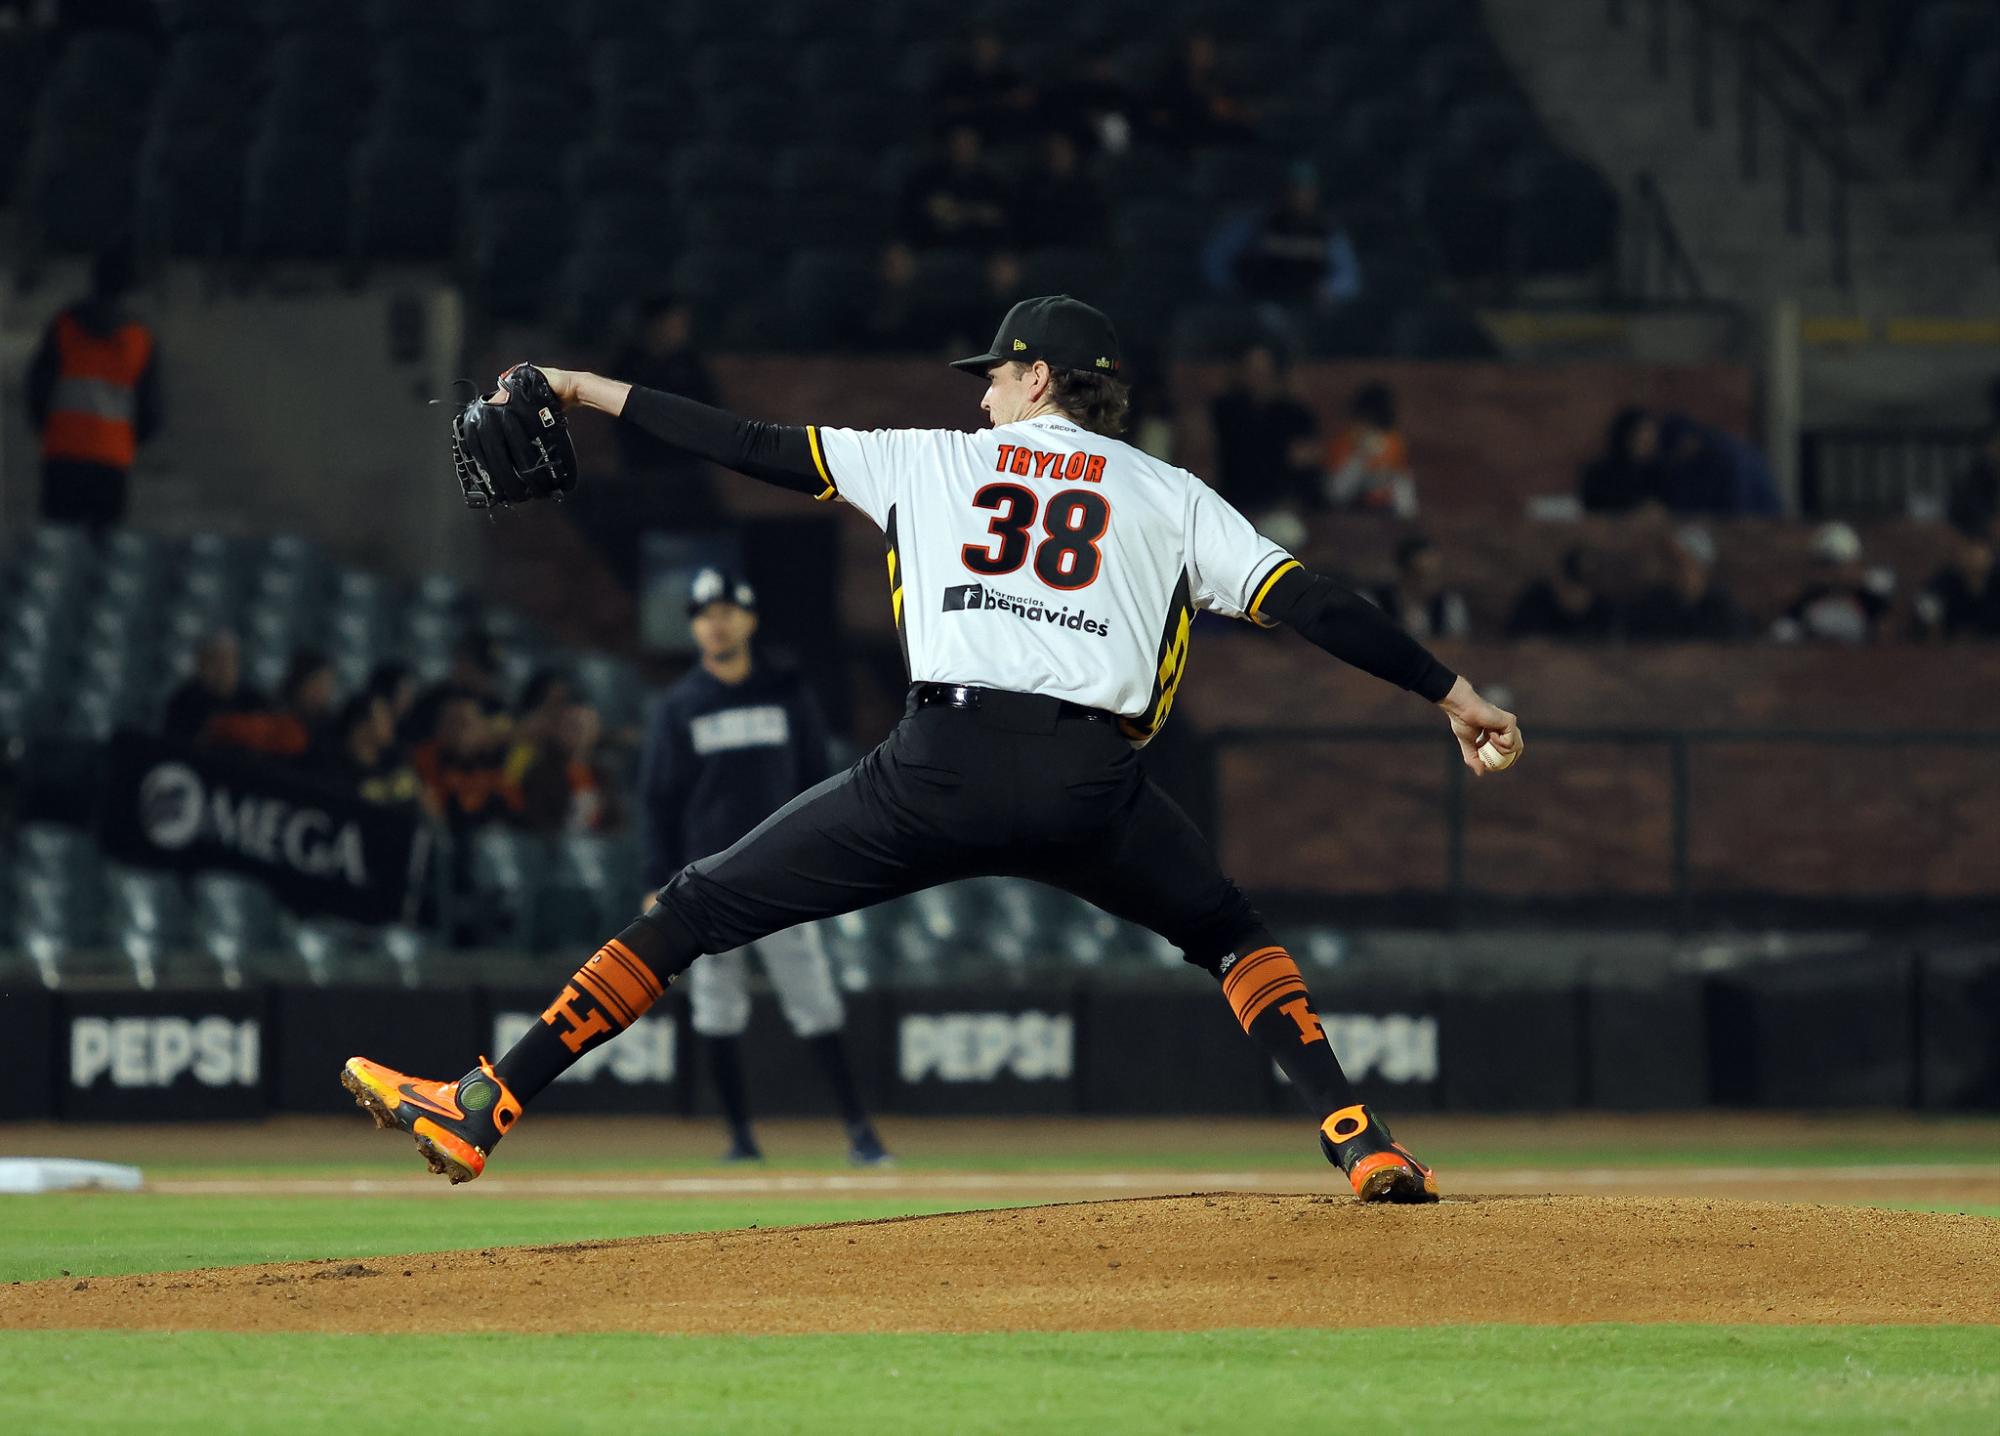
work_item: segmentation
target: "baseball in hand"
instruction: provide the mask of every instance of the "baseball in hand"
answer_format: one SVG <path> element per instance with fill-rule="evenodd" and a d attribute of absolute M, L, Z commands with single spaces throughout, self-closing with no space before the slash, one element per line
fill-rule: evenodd
<path fill-rule="evenodd" d="M 1490 738 L 1481 741 L 1477 748 L 1478 755 L 1488 771 L 1501 771 L 1511 766 L 1520 757 L 1521 747 L 1517 741 L 1515 745 L 1505 750 L 1498 748 Z"/>

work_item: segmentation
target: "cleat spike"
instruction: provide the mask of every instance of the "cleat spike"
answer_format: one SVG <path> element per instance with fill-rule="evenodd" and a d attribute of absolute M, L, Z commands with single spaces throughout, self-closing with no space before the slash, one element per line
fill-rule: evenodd
<path fill-rule="evenodd" d="M 339 1079 L 379 1130 L 393 1128 L 409 1133 L 428 1170 L 457 1186 L 479 1176 L 494 1145 L 517 1121 L 522 1107 L 501 1082 L 490 1063 L 481 1058 L 480 1066 L 456 1083 L 424 1082 L 358 1057 L 343 1065 Z M 462 1108 L 458 1103 L 461 1090 L 468 1096 Z"/>

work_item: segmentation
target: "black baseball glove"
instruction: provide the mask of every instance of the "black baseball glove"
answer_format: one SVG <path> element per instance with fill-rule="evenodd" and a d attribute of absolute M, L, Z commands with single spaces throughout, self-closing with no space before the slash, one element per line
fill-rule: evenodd
<path fill-rule="evenodd" d="M 506 402 L 480 397 L 465 405 L 452 420 L 452 448 L 455 467 L 467 507 L 484 510 L 549 497 L 561 500 L 578 482 L 577 459 L 561 401 L 555 396 L 544 373 L 530 364 L 517 364 L 501 375 L 497 382 Z"/>

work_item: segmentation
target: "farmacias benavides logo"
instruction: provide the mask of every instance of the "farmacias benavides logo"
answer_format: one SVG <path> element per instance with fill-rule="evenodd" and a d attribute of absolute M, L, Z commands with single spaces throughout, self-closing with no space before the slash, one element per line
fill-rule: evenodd
<path fill-rule="evenodd" d="M 943 612 L 999 612 L 1032 622 L 1050 624 L 1057 627 L 1102 637 L 1109 634 L 1108 624 L 1065 606 L 1056 609 L 1037 597 L 1021 597 L 999 592 L 980 582 L 946 587 L 943 593 Z"/>

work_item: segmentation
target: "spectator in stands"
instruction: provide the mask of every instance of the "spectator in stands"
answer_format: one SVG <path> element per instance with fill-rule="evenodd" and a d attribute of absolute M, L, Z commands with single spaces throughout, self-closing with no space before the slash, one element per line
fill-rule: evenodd
<path fill-rule="evenodd" d="M 2000 638 L 2000 565 L 1996 565 L 1993 542 L 1982 533 L 1962 534 L 1953 561 L 1941 569 L 1915 599 L 1915 630 L 1917 637 L 1931 639 Z"/>
<path fill-rule="evenodd" d="M 559 712 L 575 700 L 574 682 L 567 673 L 559 669 L 543 667 L 530 674 L 514 710 L 513 740 L 517 743 L 538 743 L 551 732 Z"/>
<path fill-rule="evenodd" d="M 1583 469 L 1580 485 L 1581 505 L 1587 513 L 1614 514 L 1626 513 L 1660 501 L 1659 425 L 1653 416 L 1641 408 L 1629 406 L 1616 413 L 1606 434 L 1603 452 Z"/>
<path fill-rule="evenodd" d="M 205 638 L 197 651 L 194 672 L 170 693 L 163 712 L 162 731 L 166 737 L 186 741 L 200 740 L 210 721 L 219 716 L 261 711 L 265 705 L 261 696 L 241 684 L 240 644 L 234 631 L 223 629 Z"/>
<path fill-rule="evenodd" d="M 203 730 L 204 741 L 283 759 L 307 762 L 322 749 L 332 717 L 337 691 L 334 669 L 324 652 L 310 647 L 296 650 L 289 661 L 279 692 L 279 707 L 212 716 Z"/>
<path fill-rule="evenodd" d="M 98 532 L 122 522 L 127 506 L 129 475 L 139 447 L 160 429 L 161 411 L 156 341 L 151 329 L 130 314 L 125 304 L 135 278 L 131 251 L 123 246 L 102 252 L 94 262 L 89 296 L 56 315 L 46 328 L 29 366 L 27 401 L 40 440 L 42 463 L 41 515 L 47 522 L 79 524 Z"/>
<path fill-rule="evenodd" d="M 1507 626 L 1508 636 L 1587 640 L 1611 637 L 1619 626 L 1619 612 L 1605 590 L 1604 565 L 1600 552 L 1580 543 L 1565 550 L 1557 573 L 1530 586 L 1517 600 Z"/>
<path fill-rule="evenodd" d="M 1394 394 L 1387 384 L 1376 380 L 1359 389 L 1348 405 L 1348 422 L 1328 447 L 1326 493 L 1333 508 L 1395 514 L 1399 518 L 1415 518 L 1419 506 L 1406 443 L 1398 428 Z"/>
<path fill-rule="evenodd" d="M 1754 623 L 1714 578 L 1716 551 L 1713 537 L 1699 526 L 1688 525 L 1665 536 L 1661 558 L 1665 574 L 1633 600 L 1627 615 L 1627 629 L 1634 639 L 1658 641 L 1726 641 L 1750 636 Z"/>
<path fill-rule="evenodd" d="M 558 669 L 544 668 L 531 673 L 514 710 L 503 767 L 508 786 L 519 789 L 528 771 L 543 761 L 554 742 L 560 714 L 576 701 L 571 677 Z M 561 822 L 540 823 L 545 813 L 528 814 L 524 808 L 523 822 L 551 830 Z"/>
<path fill-rule="evenodd" d="M 437 815 L 423 784 L 395 744 L 395 725 L 389 698 L 371 687 L 350 699 L 342 707 L 334 723 L 334 748 L 330 758 L 330 775 L 365 801 L 386 805 L 417 804 Z"/>
<path fill-rule="evenodd" d="M 481 731 L 479 741 L 489 748 L 503 742 L 509 725 L 501 695 L 500 665 L 489 635 L 476 629 L 465 632 L 453 645 L 450 666 L 444 679 L 418 695 L 407 711 L 401 736 L 411 747 L 436 740 L 444 706 L 453 698 L 471 698 Z"/>
<path fill-rule="evenodd" d="M 903 237 L 920 246 L 985 252 L 1009 238 L 1006 223 L 1010 197 L 1006 183 L 987 160 L 978 128 L 961 122 L 948 131 L 943 158 L 914 172 L 902 196 Z"/>
<path fill-rule="evenodd" d="M 1446 584 L 1441 555 L 1433 541 L 1421 534 L 1410 534 L 1399 542 L 1396 552 L 1397 578 L 1374 593 L 1376 604 L 1422 640 L 1460 640 L 1470 637 L 1471 626 L 1468 606 L 1462 593 Z"/>
<path fill-rule="evenodd" d="M 1814 575 L 1772 629 L 1772 636 L 1784 642 L 1805 640 L 1857 644 L 1870 642 L 1878 636 L 1889 609 L 1895 583 L 1893 571 L 1864 566 L 1861 539 L 1848 524 L 1835 522 L 1822 525 L 1813 539 Z"/>
<path fill-rule="evenodd" d="M 1266 210 L 1234 213 L 1210 238 L 1202 258 L 1203 271 L 1214 288 L 1281 306 L 1335 304 L 1361 293 L 1361 263 L 1354 253 L 1354 242 L 1320 201 L 1319 177 L 1310 164 L 1298 164 L 1278 201 Z"/>
<path fill-rule="evenodd" d="M 1754 446 L 1715 426 L 1704 424 L 1682 415 L 1668 414 L 1659 420 L 1660 496 L 1669 511 L 1679 514 L 1776 516 L 1783 511 L 1767 460 Z"/>
<path fill-rule="evenodd" d="M 1676 514 L 1775 515 L 1783 511 L 1767 461 L 1753 446 L 1721 429 L 1678 414 L 1657 415 L 1632 406 L 1615 415 L 1607 435 L 1605 451 L 1583 471 L 1580 496 L 1586 512 L 1616 514 L 1658 504 Z"/>
<path fill-rule="evenodd" d="M 1309 408 L 1290 391 L 1288 371 L 1270 345 L 1253 344 L 1239 357 L 1230 386 L 1213 400 L 1210 411 L 1215 437 L 1216 471 L 1219 491 L 1275 541 L 1290 548 L 1304 537 L 1303 514 L 1317 505 L 1321 483 L 1317 421 Z"/>
<path fill-rule="evenodd" d="M 465 690 L 448 693 L 437 706 L 435 736 L 413 747 L 410 757 L 434 807 L 455 832 L 464 832 L 479 824 L 513 817 L 523 809 L 519 787 L 509 782 L 502 761 L 503 754 L 491 742 L 490 723 L 477 697 Z"/>
<path fill-rule="evenodd" d="M 602 725 L 597 711 L 586 703 L 568 702 L 555 713 L 546 737 L 520 778 L 523 807 L 519 822 L 531 830 L 546 832 L 603 832 L 615 826 L 617 816 L 595 758 Z"/>
<path fill-rule="evenodd" d="M 1243 101 L 1229 93 L 1220 75 L 1219 56 L 1214 36 L 1203 29 L 1186 34 L 1161 78 L 1151 87 L 1148 115 L 1153 132 L 1163 143 L 1183 149 L 1246 143 L 1254 138 Z"/>

